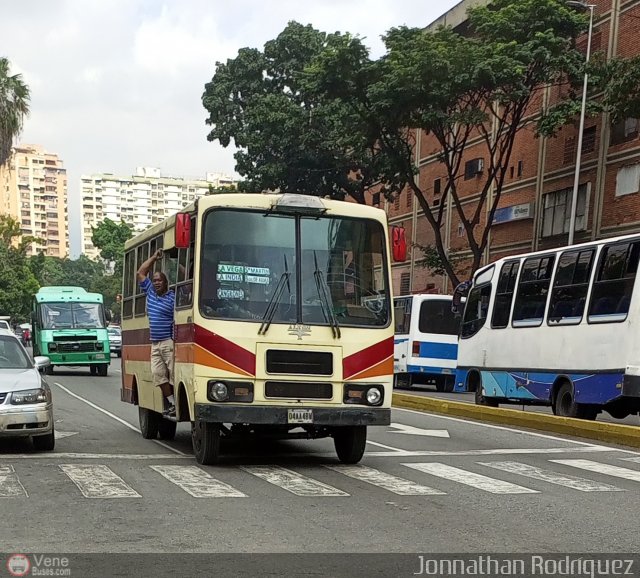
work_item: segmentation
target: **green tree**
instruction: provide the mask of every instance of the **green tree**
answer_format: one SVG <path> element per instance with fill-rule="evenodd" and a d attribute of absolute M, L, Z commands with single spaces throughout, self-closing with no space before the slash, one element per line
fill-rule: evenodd
<path fill-rule="evenodd" d="M 10 158 L 14 138 L 18 137 L 22 130 L 24 117 L 29 113 L 29 106 L 30 94 L 28 86 L 24 83 L 20 74 L 10 75 L 10 61 L 4 57 L 0 57 L 0 166 L 6 163 Z"/>
<path fill-rule="evenodd" d="M 307 71 L 317 89 L 350 102 L 367 122 L 376 141 L 388 157 L 390 171 L 379 175 L 381 182 L 395 190 L 404 184 L 415 197 L 434 234 L 436 251 L 443 269 L 454 285 L 460 281 L 443 237 L 446 202 L 451 199 L 456 217 L 462 224 L 471 256 L 470 274 L 481 265 L 494 215 L 499 203 L 516 136 L 529 122 L 530 106 L 545 86 L 579 79 L 584 57 L 575 47 L 576 38 L 586 26 L 586 18 L 569 7 L 561 0 L 495 0 L 489 4 L 468 9 L 468 28 L 464 35 L 450 28 L 442 27 L 434 31 L 406 28 L 394 28 L 384 37 L 387 53 L 379 61 L 372 62 L 358 39 L 347 39 L 332 51 L 323 53 Z M 429 204 L 429 185 L 417 178 L 413 141 L 416 128 L 436 137 L 440 151 L 439 160 L 446 176 L 439 207 Z M 479 137 L 482 147 L 473 149 L 485 160 L 482 174 L 476 178 L 477 200 L 472 209 L 464 204 L 458 187 L 470 142 Z M 564 123 L 571 111 L 565 111 Z"/>
<path fill-rule="evenodd" d="M 266 43 L 263 51 L 250 48 L 241 49 L 236 58 L 217 64 L 212 81 L 205 85 L 203 104 L 209 114 L 207 123 L 213 127 L 208 136 L 209 141 L 217 140 L 225 147 L 233 141 L 238 150 L 235 155 L 237 171 L 246 178 L 238 190 L 277 190 L 343 198 L 348 195 L 360 203 L 365 203 L 365 191 L 375 183 L 383 156 L 367 134 L 367 127 L 355 113 L 350 103 L 309 89 L 305 79 L 305 68 L 342 38 L 351 38 L 338 33 L 330 35 L 292 21 L 277 38 Z M 348 125 L 359 129 L 348 131 L 343 128 Z"/>
<path fill-rule="evenodd" d="M 110 263 L 114 263 L 114 274 L 121 277 L 124 257 L 124 246 L 126 241 L 132 237 L 133 231 L 131 225 L 122 221 L 119 224 L 107 218 L 96 227 L 92 227 L 92 242 L 94 246 L 100 250 L 100 257 Z"/>

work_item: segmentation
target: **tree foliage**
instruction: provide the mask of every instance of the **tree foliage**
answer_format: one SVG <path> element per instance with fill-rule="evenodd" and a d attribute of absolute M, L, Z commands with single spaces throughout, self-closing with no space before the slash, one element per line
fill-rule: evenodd
<path fill-rule="evenodd" d="M 292 21 L 277 38 L 266 43 L 263 51 L 251 48 L 241 48 L 236 58 L 217 63 L 213 79 L 204 87 L 203 104 L 209 114 L 207 124 L 213 126 L 207 140 L 217 140 L 225 147 L 233 141 L 239 149 L 235 155 L 236 170 L 247 179 L 239 188 L 243 190 L 278 190 L 311 194 L 342 199 L 347 195 L 361 203 L 365 202 L 364 193 L 375 181 L 385 158 L 368 134 L 366 125 L 348 102 L 321 94 L 308 85 L 305 70 L 317 57 L 351 36 L 338 34 L 327 34 Z M 344 126 L 357 127 L 355 131 L 346 131 Z"/>
<path fill-rule="evenodd" d="M 114 263 L 114 274 L 121 276 L 124 256 L 124 246 L 126 241 L 132 237 L 133 232 L 131 225 L 123 221 L 117 223 L 106 217 L 98 226 L 92 229 L 92 242 L 95 247 L 99 249 L 101 258 L 110 263 Z"/>
<path fill-rule="evenodd" d="M 470 274 L 479 267 L 486 249 L 493 217 L 499 204 L 516 136 L 530 121 L 530 106 L 547 84 L 578 82 L 585 57 L 576 48 L 576 37 L 586 29 L 587 18 L 559 0 L 495 0 L 488 5 L 470 8 L 464 32 L 445 27 L 432 30 L 402 27 L 390 30 L 385 36 L 386 54 L 374 61 L 360 39 L 347 34 L 325 34 L 293 22 L 263 52 L 246 48 L 225 64 L 218 64 L 213 80 L 206 87 L 203 102 L 209 112 L 210 140 L 218 139 L 226 147 L 233 139 L 239 148 L 237 170 L 264 188 L 290 189 L 317 194 L 344 191 L 362 203 L 365 191 L 375 184 L 390 199 L 405 189 L 414 195 L 434 234 L 434 246 L 444 271 L 455 285 L 460 279 L 450 259 L 444 224 L 449 199 L 463 228 L 471 258 Z M 417 178 L 415 147 L 416 128 L 436 138 L 439 149 L 439 161 L 446 177 L 440 205 L 431 207 L 429 186 Z M 486 164 L 482 175 L 476 179 L 477 201 L 470 208 L 459 189 L 460 176 L 471 140 Z M 571 110 L 558 111 L 556 128 L 568 120 Z M 353 182 L 361 186 L 354 195 Z"/>
<path fill-rule="evenodd" d="M 28 86 L 24 83 L 21 74 L 10 75 L 10 63 L 8 59 L 0 56 L 0 165 L 6 164 L 11 155 L 13 140 L 22 132 L 23 119 L 29 112 L 30 92 Z"/>

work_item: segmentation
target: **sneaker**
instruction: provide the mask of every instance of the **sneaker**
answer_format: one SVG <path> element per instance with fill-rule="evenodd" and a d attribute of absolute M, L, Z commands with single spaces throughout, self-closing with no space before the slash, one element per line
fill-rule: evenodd
<path fill-rule="evenodd" d="M 163 413 L 164 416 L 169 417 L 176 417 L 176 409 L 174 404 L 170 404 L 167 408 Z"/>

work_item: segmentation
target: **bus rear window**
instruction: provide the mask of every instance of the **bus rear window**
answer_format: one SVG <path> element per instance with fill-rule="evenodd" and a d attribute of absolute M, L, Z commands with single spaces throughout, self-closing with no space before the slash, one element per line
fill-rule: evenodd
<path fill-rule="evenodd" d="M 420 310 L 419 323 L 419 331 L 422 333 L 427 333 L 449 335 L 457 335 L 459 331 L 460 319 L 454 315 L 451 309 L 451 301 L 447 300 L 428 300 L 422 302 Z"/>

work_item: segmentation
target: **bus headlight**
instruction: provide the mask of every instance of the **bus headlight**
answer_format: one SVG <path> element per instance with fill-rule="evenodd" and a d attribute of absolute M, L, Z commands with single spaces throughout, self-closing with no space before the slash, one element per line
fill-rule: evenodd
<path fill-rule="evenodd" d="M 50 352 L 55 351 L 57 351 L 58 347 L 57 348 L 57 344 L 58 343 L 52 342 L 48 344 L 48 349 Z"/>
<path fill-rule="evenodd" d="M 214 382 L 209 384 L 209 398 L 219 402 L 225 401 L 228 397 L 228 389 L 226 384 L 222 382 Z"/>
<path fill-rule="evenodd" d="M 377 387 L 373 387 L 368 389 L 366 393 L 366 400 L 369 405 L 375 405 L 379 404 L 382 398 L 381 391 Z"/>

